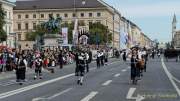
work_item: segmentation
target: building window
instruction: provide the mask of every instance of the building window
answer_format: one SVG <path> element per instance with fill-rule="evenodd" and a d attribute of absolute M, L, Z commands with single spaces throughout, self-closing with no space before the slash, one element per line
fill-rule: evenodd
<path fill-rule="evenodd" d="M 33 18 L 36 18 L 36 14 L 33 14 Z"/>
<path fill-rule="evenodd" d="M 81 13 L 81 17 L 84 17 L 84 13 Z"/>
<path fill-rule="evenodd" d="M 29 15 L 27 14 L 26 13 L 25 18 L 29 18 Z"/>
<path fill-rule="evenodd" d="M 93 24 L 93 21 L 91 20 L 88 21 L 90 26 L 91 25 Z"/>
<path fill-rule="evenodd" d="M 9 12 L 9 19 L 11 19 L 11 12 Z"/>
<path fill-rule="evenodd" d="M 101 15 L 101 13 L 97 13 L 97 17 L 100 17 Z"/>
<path fill-rule="evenodd" d="M 7 11 L 4 11 L 5 15 L 6 19 L 7 17 Z"/>
<path fill-rule="evenodd" d="M 72 17 L 76 17 L 76 14 L 74 13 L 73 12 Z"/>
<path fill-rule="evenodd" d="M 92 17 L 92 13 L 89 13 L 89 17 Z"/>
<path fill-rule="evenodd" d="M 59 16 L 60 18 L 60 14 L 56 14 L 57 19 Z"/>
<path fill-rule="evenodd" d="M 44 14 L 41 14 L 41 18 L 44 18 Z"/>
<path fill-rule="evenodd" d="M 28 23 L 25 23 L 25 28 L 27 31 L 29 27 Z"/>
<path fill-rule="evenodd" d="M 85 24 L 84 20 L 80 20 L 78 25 L 81 26 L 85 26 Z"/>
<path fill-rule="evenodd" d="M 49 14 L 49 18 L 53 16 L 53 14 Z"/>
<path fill-rule="evenodd" d="M 11 33 L 11 26 L 9 26 L 9 33 Z"/>
<path fill-rule="evenodd" d="M 21 40 L 21 34 L 18 34 L 18 40 Z"/>
<path fill-rule="evenodd" d="M 64 17 L 68 17 L 68 14 L 66 13 L 65 12 Z"/>
<path fill-rule="evenodd" d="M 18 15 L 18 19 L 21 19 L 21 15 Z"/>
<path fill-rule="evenodd" d="M 33 28 L 35 31 L 36 27 L 36 23 L 33 23 Z"/>
<path fill-rule="evenodd" d="M 21 25 L 22 24 L 18 23 L 18 30 L 21 30 Z"/>

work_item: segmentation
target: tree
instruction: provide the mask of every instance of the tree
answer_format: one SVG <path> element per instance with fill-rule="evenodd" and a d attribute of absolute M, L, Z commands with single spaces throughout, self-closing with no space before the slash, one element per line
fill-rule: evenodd
<path fill-rule="evenodd" d="M 7 39 L 7 34 L 3 28 L 3 27 L 5 23 L 5 13 L 2 7 L 2 4 L 0 4 L 0 42 L 6 41 Z"/>
<path fill-rule="evenodd" d="M 46 32 L 46 31 L 41 25 L 37 25 L 37 26 L 34 32 L 33 31 L 29 32 L 26 33 L 26 39 L 29 41 L 35 41 L 37 36 L 43 36 Z"/>
<path fill-rule="evenodd" d="M 98 44 L 96 43 L 101 44 L 110 43 L 112 40 L 112 33 L 109 33 L 109 31 L 107 27 L 107 26 L 104 25 L 98 22 L 97 23 L 93 23 L 89 25 L 90 39 L 91 40 L 90 44 Z"/>

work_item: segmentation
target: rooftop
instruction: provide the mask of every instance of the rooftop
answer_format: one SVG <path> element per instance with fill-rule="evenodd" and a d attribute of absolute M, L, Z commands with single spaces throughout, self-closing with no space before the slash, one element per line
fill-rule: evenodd
<path fill-rule="evenodd" d="M 98 1 L 100 0 L 84 0 L 87 2 L 84 4 L 83 5 L 82 0 L 30 0 L 26 1 L 17 1 L 15 2 L 16 6 L 14 9 L 17 10 L 24 10 L 39 9 L 68 9 L 76 7 L 77 8 L 95 8 L 106 7 L 105 5 L 100 2 Z"/>

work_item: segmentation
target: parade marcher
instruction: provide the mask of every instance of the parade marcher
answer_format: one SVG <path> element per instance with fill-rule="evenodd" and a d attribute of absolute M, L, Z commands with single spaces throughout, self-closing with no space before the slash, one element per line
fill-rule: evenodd
<path fill-rule="evenodd" d="M 78 57 L 78 62 L 79 60 L 78 64 L 78 68 L 79 68 L 77 77 L 78 75 L 79 77 L 77 83 L 78 84 L 82 85 L 83 83 L 84 76 L 85 72 L 85 62 L 86 60 L 85 53 L 81 52 Z"/>
<path fill-rule="evenodd" d="M 136 80 L 137 72 L 137 66 L 136 68 L 137 64 L 138 61 L 137 60 L 137 55 L 136 50 L 132 50 L 131 63 L 131 79 L 133 84 L 137 84 L 137 78 Z"/>
<path fill-rule="evenodd" d="M 87 52 L 85 52 L 85 56 L 86 64 L 86 72 L 89 72 L 89 56 Z"/>
<path fill-rule="evenodd" d="M 101 57 L 100 59 L 101 55 L 99 51 L 97 51 L 97 56 L 96 54 L 97 59 L 96 57 L 97 68 L 100 68 L 100 63 Z"/>
<path fill-rule="evenodd" d="M 60 67 L 58 68 L 62 69 L 63 67 L 63 62 L 64 64 L 63 59 L 63 55 L 62 50 L 61 50 L 58 56 L 59 63 Z"/>
<path fill-rule="evenodd" d="M 124 51 L 123 54 L 123 61 L 126 62 L 126 51 Z"/>
<path fill-rule="evenodd" d="M 20 57 L 17 59 L 16 75 L 17 77 L 17 82 L 21 83 L 20 84 L 20 85 L 24 84 L 22 83 L 25 82 L 25 75 L 27 66 L 27 62 L 25 58 L 25 56 L 24 58 L 22 54 L 18 56 Z"/>
<path fill-rule="evenodd" d="M 105 65 L 107 65 L 108 59 L 108 51 L 106 50 L 104 54 L 105 61 Z"/>
<path fill-rule="evenodd" d="M 158 58 L 160 58 L 161 54 L 160 50 L 159 49 L 157 54 Z"/>
<path fill-rule="evenodd" d="M 104 56 L 103 49 L 100 53 L 100 58 L 101 66 L 104 66 Z"/>
<path fill-rule="evenodd" d="M 75 57 L 76 66 L 75 69 L 75 75 L 78 76 L 79 67 L 78 64 L 79 64 L 78 55 L 79 55 L 78 52 L 76 52 Z"/>
<path fill-rule="evenodd" d="M 41 78 L 42 80 L 42 66 L 43 62 L 41 58 L 39 57 L 37 57 L 35 61 L 35 74 L 34 79 L 37 79 L 38 76 L 40 80 Z"/>

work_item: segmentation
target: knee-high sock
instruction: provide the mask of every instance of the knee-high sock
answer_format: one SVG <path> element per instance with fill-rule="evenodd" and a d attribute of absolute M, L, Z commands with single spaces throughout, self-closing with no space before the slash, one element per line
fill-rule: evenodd
<path fill-rule="evenodd" d="M 82 84 L 83 80 L 84 76 L 83 78 L 83 75 L 81 78 L 80 76 L 80 81 Z"/>

